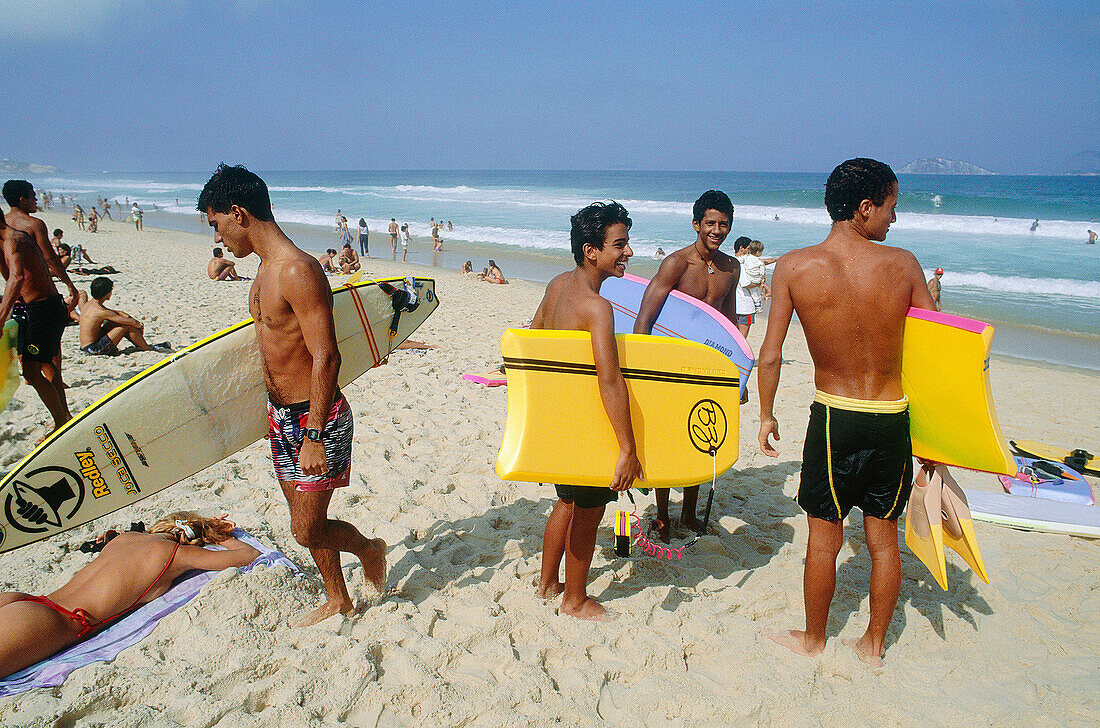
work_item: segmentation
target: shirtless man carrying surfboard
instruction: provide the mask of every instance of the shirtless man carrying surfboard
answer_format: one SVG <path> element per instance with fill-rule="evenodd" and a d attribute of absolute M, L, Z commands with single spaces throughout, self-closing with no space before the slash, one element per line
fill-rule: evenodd
<path fill-rule="evenodd" d="M 913 474 L 908 408 L 901 382 L 902 335 L 908 308 L 934 309 L 918 260 L 907 250 L 880 245 L 894 220 L 899 185 L 892 170 L 882 162 L 857 157 L 835 168 L 826 184 L 825 205 L 834 223 L 823 243 L 786 254 L 778 262 L 773 278 L 771 311 L 758 362 L 760 415 L 759 445 L 767 456 L 779 455 L 768 438 L 781 439 L 773 408 L 782 362 L 782 347 L 793 313 L 797 313 L 814 363 L 816 390 L 805 443 L 800 486 L 796 500 L 808 515 L 809 535 L 804 571 L 805 628 L 768 636 L 799 654 L 816 655 L 824 651 L 826 624 L 836 582 L 836 560 L 843 543 L 843 520 L 854 505 L 860 507 L 871 561 L 869 626 L 860 640 L 846 640 L 864 663 L 881 665 L 885 638 L 901 589 L 897 521 L 911 491 Z"/>
<path fill-rule="evenodd" d="M 242 167 L 219 166 L 200 194 L 197 209 L 206 214 L 217 245 L 224 245 L 237 259 L 256 253 L 262 262 L 249 292 L 249 309 L 253 317 L 269 399 L 269 438 L 277 477 L 290 509 L 292 533 L 299 544 L 309 549 L 323 579 L 329 600 L 294 626 L 311 625 L 337 613 L 349 615 L 354 607 L 340 568 L 340 552 L 351 552 L 361 560 L 367 584 L 382 592 L 386 577 L 386 543 L 381 539 L 367 539 L 352 524 L 327 518 L 327 510 L 334 488 L 348 486 L 351 466 L 352 413 L 337 385 L 340 362 L 332 310 L 333 294 L 317 260 L 295 246 L 274 220 L 267 186 L 260 177 Z"/>
<path fill-rule="evenodd" d="M 643 295 L 633 332 L 637 334 L 651 334 L 653 324 L 671 291 L 676 290 L 703 301 L 719 311 L 731 321 L 736 321 L 735 296 L 740 273 L 740 261 L 718 250 L 731 230 L 734 208 L 726 193 L 710 189 L 694 203 L 692 224 L 698 238 L 691 245 L 667 255 Z M 670 540 L 669 488 L 655 489 L 657 516 L 654 524 L 660 539 L 667 544 Z M 697 533 L 703 527 L 696 515 L 699 486 L 685 487 L 680 523 L 685 528 Z"/>
<path fill-rule="evenodd" d="M 571 217 L 571 246 L 577 267 L 558 276 L 549 283 L 531 324 L 532 329 L 578 330 L 590 332 L 597 379 L 602 401 L 618 442 L 619 454 L 613 479 L 608 488 L 566 485 L 555 485 L 558 498 L 544 530 L 542 571 L 537 593 L 544 598 L 564 593 L 559 612 L 583 619 L 608 620 L 613 617 L 601 604 L 587 595 L 587 582 L 598 528 L 607 503 L 612 502 L 637 479 L 644 479 L 632 428 L 626 384 L 620 369 L 614 331 L 614 317 L 611 304 L 599 295 L 600 286 L 609 276 L 622 277 L 632 252 L 628 233 L 631 221 L 625 208 L 618 203 L 593 203 Z M 565 583 L 558 579 L 563 554 L 565 558 Z"/>

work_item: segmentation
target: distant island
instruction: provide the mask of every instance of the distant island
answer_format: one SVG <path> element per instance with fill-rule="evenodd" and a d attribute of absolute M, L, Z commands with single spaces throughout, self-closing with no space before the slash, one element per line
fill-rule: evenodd
<path fill-rule="evenodd" d="M 58 168 L 48 165 L 18 162 L 12 160 L 8 158 L 0 159 L 0 173 L 8 176 L 15 175 L 44 174 L 52 174 L 60 172 Z"/>
<path fill-rule="evenodd" d="M 940 158 L 923 158 L 911 162 L 898 169 L 897 173 L 914 174 L 965 175 L 991 175 L 996 173 L 965 161 Z"/>

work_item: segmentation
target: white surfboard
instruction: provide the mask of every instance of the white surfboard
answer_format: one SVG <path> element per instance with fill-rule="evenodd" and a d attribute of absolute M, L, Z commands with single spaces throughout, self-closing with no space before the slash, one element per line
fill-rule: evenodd
<path fill-rule="evenodd" d="M 148 368 L 94 403 L 48 438 L 0 480 L 0 554 L 96 519 L 170 486 L 231 455 L 263 437 L 268 431 L 265 384 L 251 318 L 202 340 Z M 334 320 L 341 357 L 339 384 L 343 387 L 383 360 L 437 308 L 433 279 L 394 278 L 348 285 L 334 290 Z"/>
<path fill-rule="evenodd" d="M 974 490 L 964 490 L 973 520 L 1028 530 L 1100 538 L 1100 507 Z"/>

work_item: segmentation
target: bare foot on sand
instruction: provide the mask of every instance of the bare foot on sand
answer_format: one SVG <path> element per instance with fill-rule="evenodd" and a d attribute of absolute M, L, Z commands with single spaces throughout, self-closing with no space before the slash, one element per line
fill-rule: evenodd
<path fill-rule="evenodd" d="M 610 611 L 603 607 L 600 603 L 589 597 L 584 600 L 578 607 L 568 607 L 563 603 L 558 610 L 558 614 L 568 615 L 579 619 L 608 622 L 614 620 L 618 617 L 617 613 Z"/>
<path fill-rule="evenodd" d="M 537 595 L 545 600 L 551 599 L 563 593 L 566 585 L 559 581 L 555 581 L 548 584 L 539 584 L 537 588 Z"/>
<path fill-rule="evenodd" d="M 654 518 L 649 527 L 649 532 L 657 532 L 659 539 L 664 543 L 670 543 L 670 525 L 669 523 L 658 518 Z"/>
<path fill-rule="evenodd" d="M 387 575 L 386 553 L 388 544 L 380 538 L 368 539 L 370 546 L 366 551 L 357 555 L 362 563 L 367 584 L 374 587 L 380 594 L 384 591 Z"/>
<path fill-rule="evenodd" d="M 869 637 L 865 636 L 858 640 L 850 639 L 843 639 L 842 642 L 853 649 L 860 660 L 869 666 L 877 668 L 883 666 L 884 651 L 880 652 L 877 655 L 871 646 Z"/>
<path fill-rule="evenodd" d="M 823 641 L 819 644 L 811 642 L 804 631 L 790 630 L 790 631 L 778 633 L 768 633 L 767 636 L 776 643 L 786 647 L 798 654 L 808 656 L 816 656 L 821 654 L 824 650 L 825 642 Z"/>
<path fill-rule="evenodd" d="M 354 612 L 354 605 L 350 603 L 343 604 L 329 601 L 317 609 L 307 614 L 297 622 L 292 625 L 294 628 L 311 626 L 339 613 L 345 616 L 351 616 Z"/>

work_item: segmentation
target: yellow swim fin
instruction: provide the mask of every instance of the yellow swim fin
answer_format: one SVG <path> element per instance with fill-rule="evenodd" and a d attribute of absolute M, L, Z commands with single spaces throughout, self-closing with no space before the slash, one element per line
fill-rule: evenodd
<path fill-rule="evenodd" d="M 947 590 L 946 569 L 944 553 L 944 531 L 942 525 L 942 515 L 941 502 L 942 480 L 938 478 L 930 478 L 926 470 L 922 467 L 917 473 L 906 510 L 905 542 L 911 552 L 923 562 L 942 589 Z"/>
<path fill-rule="evenodd" d="M 987 585 L 989 581 L 976 539 L 972 520 L 967 501 L 963 492 L 946 468 L 937 464 L 933 479 L 939 478 L 942 483 L 943 545 L 956 551 Z"/>

